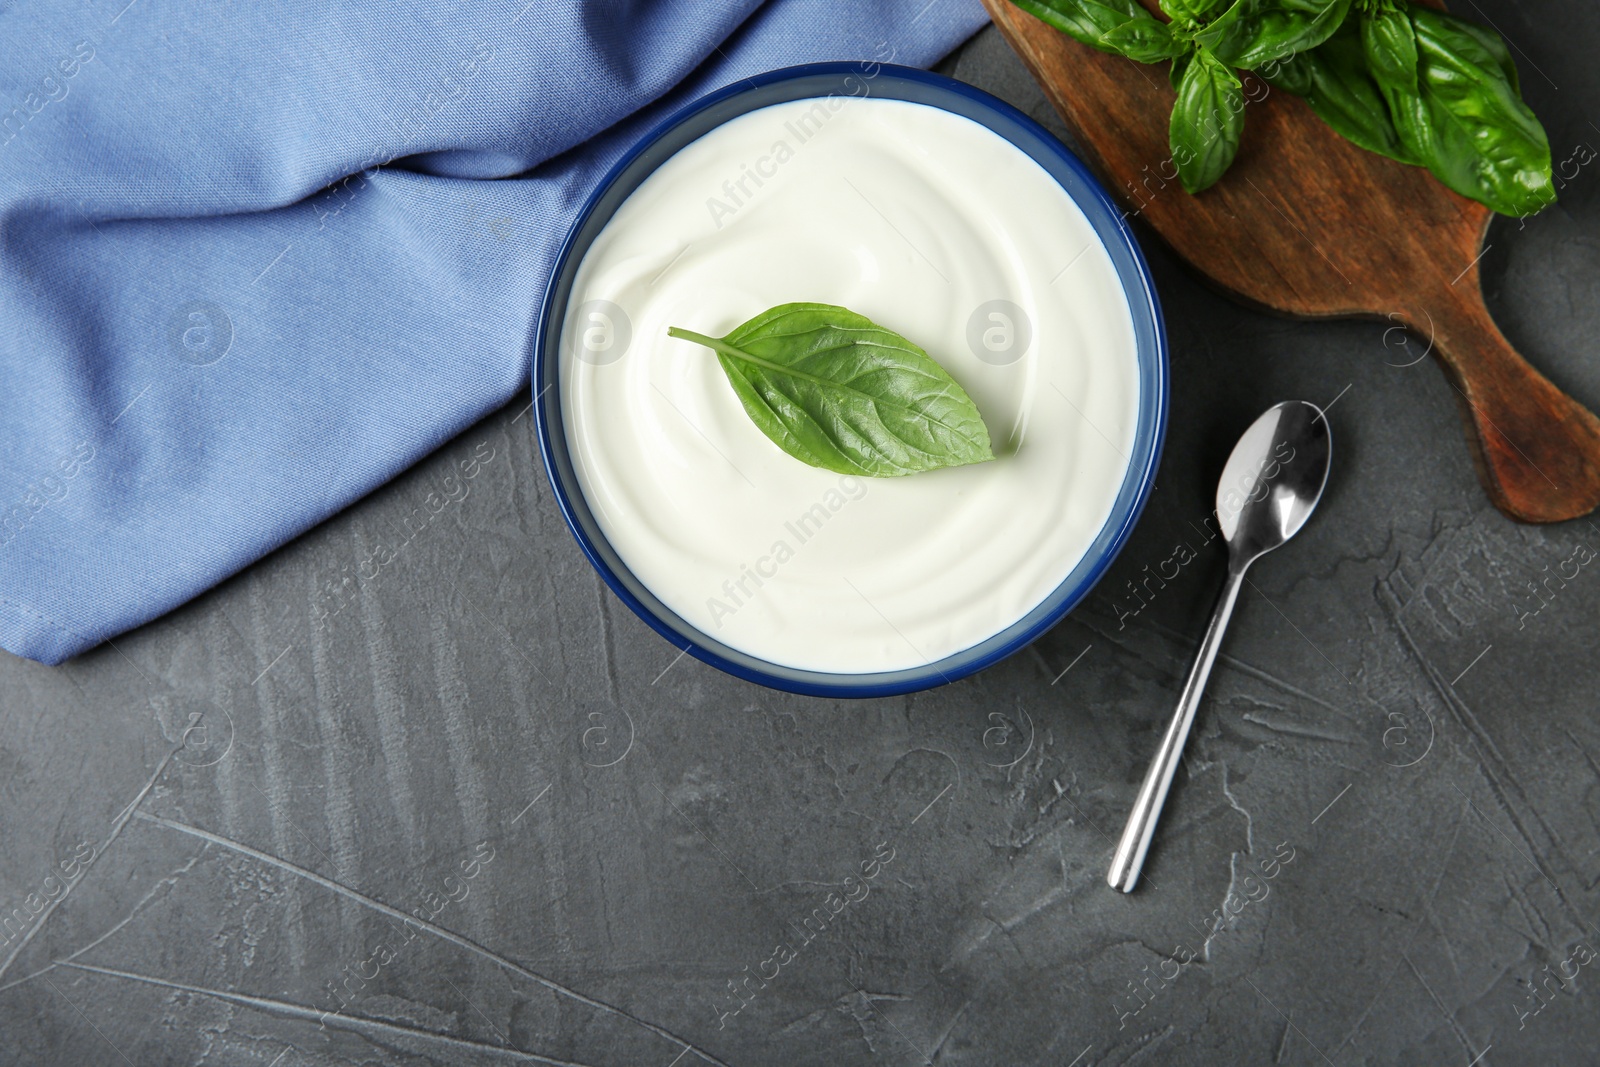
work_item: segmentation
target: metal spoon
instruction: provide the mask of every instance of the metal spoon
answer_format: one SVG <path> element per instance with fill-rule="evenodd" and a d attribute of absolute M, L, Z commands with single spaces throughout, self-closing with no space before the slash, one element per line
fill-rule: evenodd
<path fill-rule="evenodd" d="M 1318 503 L 1326 481 L 1331 445 L 1327 421 L 1319 407 L 1303 401 L 1285 401 L 1267 410 L 1247 430 L 1236 445 L 1224 469 L 1216 500 L 1216 515 L 1221 532 L 1230 550 L 1227 577 L 1172 719 L 1143 782 L 1106 877 L 1111 886 L 1126 893 L 1136 886 L 1156 825 L 1248 567 L 1262 555 L 1278 547 L 1299 531 Z"/>

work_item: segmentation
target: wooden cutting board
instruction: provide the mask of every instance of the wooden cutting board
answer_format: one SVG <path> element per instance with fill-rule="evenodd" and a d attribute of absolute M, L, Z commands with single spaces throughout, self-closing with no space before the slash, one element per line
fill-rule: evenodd
<path fill-rule="evenodd" d="M 1408 361 L 1431 349 L 1456 391 L 1481 482 L 1497 508 L 1524 522 L 1553 522 L 1585 515 L 1600 505 L 1600 420 L 1529 365 L 1498 331 L 1482 299 L 1478 267 L 1491 210 L 1451 192 L 1426 172 L 1361 150 L 1328 129 L 1301 100 L 1251 79 L 1242 146 L 1228 175 L 1197 197 L 1184 192 L 1170 163 L 1166 129 L 1174 96 L 1166 65 L 1143 65 L 1084 46 L 1002 0 L 983 0 L 995 23 L 1033 73 L 1113 195 L 1214 284 L 1250 305 L 1302 317 L 1375 317 L 1406 325 L 1416 337 Z"/>

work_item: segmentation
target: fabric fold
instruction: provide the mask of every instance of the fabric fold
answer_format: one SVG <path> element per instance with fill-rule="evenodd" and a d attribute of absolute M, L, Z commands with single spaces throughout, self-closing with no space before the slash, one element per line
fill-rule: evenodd
<path fill-rule="evenodd" d="M 795 63 L 852 58 L 928 66 L 979 28 L 985 19 L 974 0 L 780 0 L 690 4 L 478 0 L 445 8 L 429 3 L 228 6 L 143 0 L 133 6 L 60 3 L 41 13 L 0 12 L 0 205 L 0 647 L 54 664 L 181 605 L 363 496 L 526 389 L 534 321 L 556 250 L 587 195 L 631 143 L 677 106 L 745 76 Z"/>

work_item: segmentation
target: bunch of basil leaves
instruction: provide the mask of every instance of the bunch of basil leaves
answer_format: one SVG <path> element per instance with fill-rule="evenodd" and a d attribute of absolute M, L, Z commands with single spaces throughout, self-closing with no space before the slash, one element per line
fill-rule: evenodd
<path fill-rule="evenodd" d="M 1224 175 L 1238 151 L 1246 101 L 1238 70 L 1252 71 L 1272 86 L 1301 97 L 1331 128 L 1360 147 L 1429 170 L 1448 187 L 1499 212 L 1517 217 L 1535 213 L 1554 201 L 1551 154 L 1545 130 L 1521 98 L 1516 68 L 1500 35 L 1440 10 L 1391 0 L 1159 0 L 1168 22 L 1160 21 L 1135 0 L 1011 0 L 1017 6 L 1087 45 L 1148 64 L 1172 60 L 1171 77 L 1177 95 L 1168 127 L 1173 163 L 1184 189 L 1196 194 Z"/>

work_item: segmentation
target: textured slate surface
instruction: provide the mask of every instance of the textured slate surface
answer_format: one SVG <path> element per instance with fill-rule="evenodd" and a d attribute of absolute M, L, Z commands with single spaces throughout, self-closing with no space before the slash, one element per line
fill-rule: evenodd
<path fill-rule="evenodd" d="M 676 654 L 605 591 L 561 525 L 520 403 L 485 421 L 404 478 L 180 612 L 59 669 L 0 661 L 0 1063 L 277 1065 L 568 1062 L 587 1064 L 1575 1064 L 1591 1062 L 1600 1027 L 1590 950 L 1600 944 L 1600 662 L 1600 528 L 1586 521 L 1537 530 L 1507 523 L 1477 490 L 1448 386 L 1413 341 L 1379 323 L 1301 324 L 1267 318 L 1220 300 L 1154 245 L 1148 246 L 1173 338 L 1174 412 L 1159 487 L 1131 544 L 1087 605 L 1029 650 L 964 683 L 907 698 L 838 704 L 765 692 Z M 1222 561 L 1199 527 L 1231 441 L 1260 409 L 1289 396 L 1330 404 L 1337 462 L 1323 507 L 1299 540 L 1254 570 L 1139 893 L 1122 898 L 1102 882 L 1110 849 L 1205 620 Z M 1486 262 L 1502 327 L 1560 384 L 1599 407 L 1600 166 L 1575 165 L 1560 207 L 1525 225 L 1497 222 Z M 1560 162 L 1600 144 L 1599 13 L 1571 2 L 1556 13 L 1485 0 L 1481 13 L 1509 35 Z M 1060 129 L 1026 74 L 990 30 L 946 66 Z"/>

